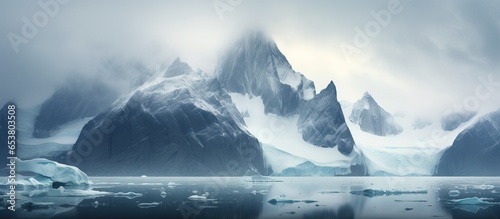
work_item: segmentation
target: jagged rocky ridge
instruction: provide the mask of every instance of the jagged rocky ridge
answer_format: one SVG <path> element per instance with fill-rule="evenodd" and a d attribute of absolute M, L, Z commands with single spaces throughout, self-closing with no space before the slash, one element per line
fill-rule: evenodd
<path fill-rule="evenodd" d="M 340 104 L 337 100 L 337 94 L 335 85 L 331 81 L 327 87 L 312 99 L 306 102 L 300 111 L 297 124 L 302 134 L 304 140 L 315 145 L 323 147 L 333 147 L 337 146 L 339 151 L 346 156 L 351 153 L 354 145 L 354 141 L 350 132 L 345 122 L 345 119 Z"/>
<path fill-rule="evenodd" d="M 108 111 L 98 115 L 85 126 L 71 152 L 60 157 L 63 161 L 77 166 L 89 175 L 116 175 L 121 176 L 160 175 L 165 176 L 184 175 L 200 176 L 269 174 L 270 171 L 265 164 L 258 140 L 246 131 L 243 118 L 232 103 L 230 97 L 220 86 L 218 80 L 207 80 L 199 72 L 195 72 L 186 64 L 177 59 L 169 68 L 164 75 L 148 82 L 134 91 Z"/>
<path fill-rule="evenodd" d="M 336 147 L 343 155 L 348 156 L 353 150 L 354 142 L 351 134 L 345 122 L 344 116 L 337 98 L 335 86 L 332 81 L 320 94 L 316 95 L 314 83 L 299 73 L 294 71 L 285 57 L 279 50 L 275 43 L 268 36 L 258 31 L 249 34 L 235 44 L 230 50 L 226 56 L 222 58 L 216 70 L 217 77 L 226 91 L 247 95 L 251 98 L 256 96 L 261 98 L 265 108 L 265 113 L 271 113 L 283 117 L 289 117 L 298 116 L 297 127 L 304 140 L 316 146 L 331 148 Z M 366 175 L 363 167 L 353 172 L 354 175 Z"/>
<path fill-rule="evenodd" d="M 222 59 L 216 71 L 217 78 L 228 92 L 233 92 L 261 97 L 265 106 L 265 113 L 272 113 L 283 116 L 289 116 L 296 115 L 300 104 L 304 100 L 311 99 L 315 94 L 315 90 L 314 83 L 306 78 L 301 74 L 294 71 L 284 55 L 280 51 L 274 42 L 266 35 L 258 31 L 254 31 L 236 43 Z"/>
<path fill-rule="evenodd" d="M 365 92 L 362 98 L 355 103 L 352 109 L 352 113 L 349 117 L 349 120 L 354 123 L 359 125 L 362 131 L 381 136 L 394 135 L 400 134 L 404 129 L 397 123 L 395 121 L 392 115 L 379 106 L 372 96 L 367 92 Z"/>
<path fill-rule="evenodd" d="M 455 140 L 451 147 L 447 148 L 443 153 L 436 168 L 435 174 L 441 176 L 500 176 L 500 148 L 500 109 L 482 117 L 472 125 L 460 133 Z"/>

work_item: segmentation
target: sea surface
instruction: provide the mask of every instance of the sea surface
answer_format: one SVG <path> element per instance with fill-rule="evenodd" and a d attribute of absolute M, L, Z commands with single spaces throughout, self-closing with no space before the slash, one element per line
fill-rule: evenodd
<path fill-rule="evenodd" d="M 7 210 L 6 196 L 3 195 L 0 204 L 0 218 L 222 218 L 390 218 L 500 218 L 500 178 L 492 177 L 278 177 L 254 179 L 250 177 L 90 177 L 94 184 L 85 189 L 58 188 L 56 192 L 41 188 L 27 188 L 18 192 L 16 213 Z M 1 188 L 0 194 L 6 193 L 6 188 Z"/>

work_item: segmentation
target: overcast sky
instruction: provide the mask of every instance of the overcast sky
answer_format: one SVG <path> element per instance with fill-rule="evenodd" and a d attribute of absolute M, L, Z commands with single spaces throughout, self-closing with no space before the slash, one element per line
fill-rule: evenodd
<path fill-rule="evenodd" d="M 398 5 L 389 1 L 297 1 L 288 0 L 274 1 L 263 0 L 135 1 L 71 1 L 58 3 L 59 9 L 44 23 L 40 1 L 12 1 L 3 1 L 0 11 L 0 104 L 12 99 L 22 102 L 39 102 L 46 98 L 67 78 L 75 74 L 97 75 L 107 73 L 99 66 L 110 59 L 122 63 L 141 61 L 153 69 L 169 63 L 179 56 L 193 67 L 212 72 L 221 53 L 239 32 L 249 27 L 258 26 L 272 36 L 293 67 L 314 82 L 319 93 L 332 79 L 337 86 L 339 99 L 357 101 L 366 90 L 387 110 L 392 113 L 441 112 L 455 104 L 474 103 L 475 93 L 480 83 L 479 77 L 500 82 L 500 1 L 401 1 Z M 482 108 L 494 109 L 500 107 L 500 87 L 490 86 L 493 94 L 476 102 Z M 24 17 L 32 23 L 34 16 L 39 19 L 37 32 L 28 37 L 23 36 Z M 13 34 L 26 39 L 16 46 L 11 43 Z M 383 21 L 378 20 L 373 14 L 379 14 Z M 360 41 L 360 35 L 366 35 L 364 41 Z"/>

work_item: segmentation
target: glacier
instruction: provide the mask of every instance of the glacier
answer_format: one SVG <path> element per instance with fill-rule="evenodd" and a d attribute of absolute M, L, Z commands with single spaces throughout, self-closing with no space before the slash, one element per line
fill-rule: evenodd
<path fill-rule="evenodd" d="M 261 143 L 266 161 L 273 169 L 275 175 L 309 175 L 315 173 L 307 173 L 307 171 L 295 171 L 296 174 L 283 174 L 282 171 L 288 168 L 299 168 L 302 163 L 310 162 L 317 167 L 334 168 L 337 170 L 329 173 L 336 173 L 339 175 L 347 175 L 352 173 L 351 170 L 352 166 L 364 165 L 363 157 L 358 149 L 354 148 L 352 152 L 347 156 L 343 154 L 336 148 L 327 148 L 319 147 L 305 141 L 304 140 L 297 126 L 298 116 L 290 117 L 282 117 L 278 115 L 265 113 L 264 106 L 260 97 L 252 97 L 236 93 L 230 93 L 231 98 L 240 112 L 246 112 L 245 123 L 250 133 L 257 137 Z M 352 174 L 359 174 L 364 175 L 363 170 Z M 316 175 L 322 175 L 321 171 Z M 291 169 L 287 170 L 291 173 Z"/>

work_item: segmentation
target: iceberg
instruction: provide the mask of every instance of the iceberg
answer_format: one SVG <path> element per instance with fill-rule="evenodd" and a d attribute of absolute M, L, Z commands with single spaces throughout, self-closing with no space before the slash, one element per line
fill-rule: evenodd
<path fill-rule="evenodd" d="M 15 158 L 16 164 L 16 168 L 17 172 L 22 173 L 34 173 L 39 178 L 48 178 L 52 182 L 52 186 L 58 185 L 71 186 L 85 186 L 93 183 L 89 180 L 86 174 L 76 167 L 59 163 L 57 162 L 42 158 L 38 158 L 24 161 L 18 158 Z M 35 180 L 34 178 L 30 181 L 33 185 L 38 186 L 40 180 Z"/>
<path fill-rule="evenodd" d="M 137 206 L 140 208 L 151 208 L 156 207 L 162 203 L 156 202 L 152 202 L 150 203 L 139 203 Z"/>

